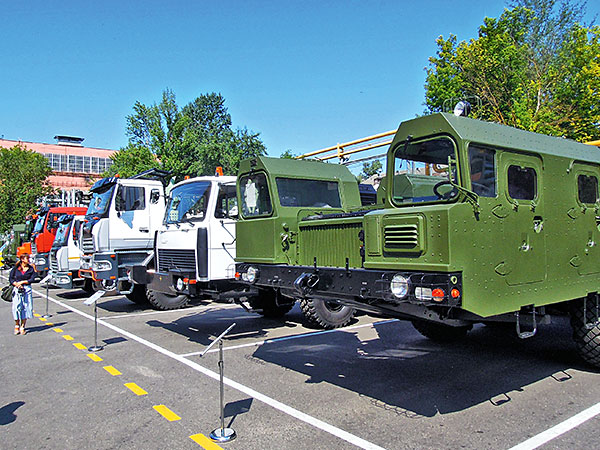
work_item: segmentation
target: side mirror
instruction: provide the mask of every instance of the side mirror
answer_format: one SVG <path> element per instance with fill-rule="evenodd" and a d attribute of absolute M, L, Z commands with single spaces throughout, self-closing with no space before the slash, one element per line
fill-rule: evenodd
<path fill-rule="evenodd" d="M 150 197 L 150 203 L 152 204 L 157 204 L 160 198 L 160 191 L 155 189 L 154 188 L 151 192 Z"/>

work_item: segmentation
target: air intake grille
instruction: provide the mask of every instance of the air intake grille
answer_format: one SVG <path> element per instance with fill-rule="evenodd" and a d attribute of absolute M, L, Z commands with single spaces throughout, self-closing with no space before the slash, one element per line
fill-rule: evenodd
<path fill-rule="evenodd" d="M 385 227 L 384 234 L 385 246 L 391 248 L 397 248 L 408 249 L 417 247 L 419 243 L 418 226 L 415 224 L 409 224 L 405 225 L 394 225 Z"/>
<path fill-rule="evenodd" d="M 84 235 L 82 239 L 82 244 L 81 246 L 83 253 L 87 254 L 95 252 L 94 251 L 93 237 L 92 236 Z"/>
<path fill-rule="evenodd" d="M 174 269 L 183 271 L 196 273 L 195 250 L 174 250 L 158 249 L 158 266 L 160 272 L 166 272 L 171 269 Z"/>
<path fill-rule="evenodd" d="M 51 251 L 49 257 L 49 262 L 51 270 L 55 273 L 58 272 L 58 267 L 59 267 L 57 259 L 57 251 Z"/>

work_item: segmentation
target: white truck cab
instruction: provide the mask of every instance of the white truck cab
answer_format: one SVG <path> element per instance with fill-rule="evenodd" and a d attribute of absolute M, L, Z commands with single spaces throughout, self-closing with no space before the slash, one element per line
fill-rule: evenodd
<path fill-rule="evenodd" d="M 124 180 L 117 177 L 104 178 L 95 183 L 90 190 L 93 195 L 85 217 L 80 243 L 82 254 L 79 275 L 99 283 L 103 289 L 116 291 L 126 295 L 133 301 L 142 302 L 146 299 L 131 292 L 133 287 L 129 281 L 126 270 L 127 265 L 142 263 L 152 252 L 154 235 L 162 223 L 165 208 L 164 185 L 162 181 L 169 174 L 154 169 Z"/>
<path fill-rule="evenodd" d="M 129 276 L 132 282 L 136 284 L 136 289 L 146 288 L 148 302 L 155 308 L 162 310 L 179 308 L 187 304 L 191 297 L 208 296 L 215 297 L 234 288 L 235 264 L 235 222 L 238 215 L 236 193 L 236 176 L 205 176 L 185 180 L 173 186 L 169 194 L 163 221 L 156 234 L 154 245 L 154 256 L 143 264 L 131 266 Z"/>
<path fill-rule="evenodd" d="M 85 283 L 85 279 L 78 276 L 80 265 L 80 258 L 82 254 L 79 244 L 79 240 L 82 226 L 86 216 L 80 215 L 65 214 L 58 219 L 58 229 L 51 249 L 49 255 L 49 262 L 51 278 L 50 284 L 64 289 L 83 288 L 87 291 L 92 291 L 92 286 L 90 282 Z"/>

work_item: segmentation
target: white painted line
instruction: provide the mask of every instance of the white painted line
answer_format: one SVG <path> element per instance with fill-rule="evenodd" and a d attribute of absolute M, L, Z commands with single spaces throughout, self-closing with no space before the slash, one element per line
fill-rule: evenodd
<path fill-rule="evenodd" d="M 101 319 L 115 319 L 133 317 L 151 315 L 160 314 L 173 313 L 177 313 L 181 314 L 183 312 L 193 311 L 204 307 L 202 306 L 198 306 L 196 307 L 187 308 L 183 309 L 179 309 L 163 311 L 151 311 L 140 313 L 129 313 L 120 315 L 110 316 L 105 316 L 99 318 Z"/>
<path fill-rule="evenodd" d="M 298 410 L 228 378 L 224 377 L 224 383 L 230 387 L 254 398 L 259 401 L 312 426 L 333 435 L 362 449 L 375 450 L 384 450 L 383 448 L 343 430 L 311 416 Z M 193 369 L 215 380 L 219 380 L 219 374 L 136 335 L 120 328 L 102 319 L 98 319 L 97 323 L 115 331 L 126 337 L 184 364 Z M 54 298 L 49 299 L 56 304 L 92 321 L 94 317 Z"/>
<path fill-rule="evenodd" d="M 278 338 L 269 339 L 250 343 L 242 344 L 234 346 L 224 347 L 224 350 L 231 350 L 256 346 L 261 346 L 265 344 L 269 344 L 288 340 L 304 338 L 336 332 L 344 332 L 350 330 L 373 326 L 374 325 L 384 324 L 398 321 L 398 319 L 390 319 L 370 323 L 335 329 L 330 330 L 326 330 L 295 335 Z M 178 356 L 186 357 L 195 356 L 204 352 L 194 352 L 185 354 L 181 354 Z M 218 352 L 220 349 L 212 349 L 207 352 L 208 353 Z"/>
<path fill-rule="evenodd" d="M 600 414 L 600 403 L 597 404 L 583 411 L 555 426 L 511 448 L 510 450 L 532 450 L 537 448 L 584 423 L 588 420 Z"/>

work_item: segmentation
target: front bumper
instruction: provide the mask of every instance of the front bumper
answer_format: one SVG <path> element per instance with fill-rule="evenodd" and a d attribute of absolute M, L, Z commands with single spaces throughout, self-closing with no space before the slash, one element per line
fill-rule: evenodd
<path fill-rule="evenodd" d="M 460 307 L 462 298 L 462 274 L 458 272 L 445 273 L 437 272 L 385 271 L 380 270 L 301 266 L 237 263 L 236 268 L 236 279 L 249 285 L 280 289 L 283 293 L 297 298 L 308 297 L 324 299 L 352 305 L 362 304 L 364 310 L 374 312 L 392 309 L 399 305 L 410 304 L 429 306 Z M 393 294 L 390 285 L 394 275 L 401 275 L 408 280 L 408 288 L 406 296 L 399 298 Z M 257 270 L 256 280 L 252 283 L 243 280 L 243 276 L 251 265 Z M 434 298 L 431 294 L 434 290 L 438 295 Z"/>
<path fill-rule="evenodd" d="M 155 291 L 173 295 L 178 295 L 182 294 L 190 296 L 194 296 L 199 295 L 200 291 L 197 282 L 195 273 L 182 271 L 170 271 L 166 273 L 158 272 L 147 270 L 145 266 L 139 265 L 126 267 L 129 279 L 132 283 L 137 284 L 146 285 L 148 289 Z M 183 289 L 177 289 L 179 279 L 179 284 Z"/>

